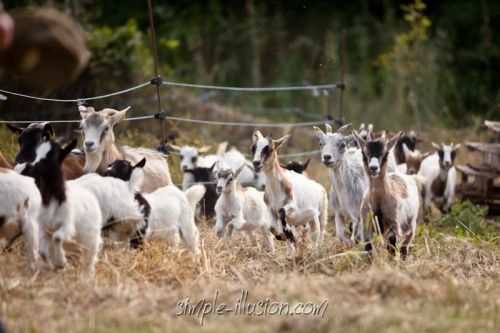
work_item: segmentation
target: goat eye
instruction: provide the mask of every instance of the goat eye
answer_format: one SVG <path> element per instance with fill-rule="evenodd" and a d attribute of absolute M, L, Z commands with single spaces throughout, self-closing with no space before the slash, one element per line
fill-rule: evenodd
<path fill-rule="evenodd" d="M 197 161 L 198 157 L 192 157 L 192 161 L 193 163 Z"/>
<path fill-rule="evenodd" d="M 346 143 L 345 142 L 341 142 L 340 145 L 341 148 L 345 148 L 346 147 Z"/>
<path fill-rule="evenodd" d="M 264 147 L 262 151 L 263 151 L 264 154 L 267 154 L 269 151 L 269 146 L 265 146 L 267 147 Z"/>
<path fill-rule="evenodd" d="M 106 132 L 110 129 L 109 128 L 107 125 L 104 129 L 104 132 Z"/>

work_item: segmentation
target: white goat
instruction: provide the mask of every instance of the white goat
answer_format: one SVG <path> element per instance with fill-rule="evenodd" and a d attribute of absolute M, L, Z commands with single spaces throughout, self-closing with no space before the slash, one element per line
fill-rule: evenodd
<path fill-rule="evenodd" d="M 158 189 L 151 193 L 142 195 L 136 192 L 136 198 L 142 206 L 147 208 L 142 210 L 147 214 L 147 228 L 144 232 L 145 239 L 148 240 L 152 237 L 158 237 L 165 240 L 169 245 L 176 245 L 180 237 L 186 247 L 192 250 L 196 253 L 200 253 L 200 244 L 199 233 L 194 220 L 194 212 L 197 202 L 199 202 L 205 193 L 205 187 L 201 185 L 196 185 L 191 187 L 185 192 L 183 192 L 175 186 L 166 186 Z M 137 165 L 133 167 L 128 161 L 118 160 L 111 164 L 106 174 L 111 177 L 116 177 L 131 183 L 130 188 L 135 187 L 134 183 L 140 183 L 141 179 L 140 173 L 135 173 Z"/>
<path fill-rule="evenodd" d="M 183 181 L 182 190 L 185 191 L 191 186 L 196 183 L 193 176 L 189 171 L 193 170 L 198 167 L 208 168 L 221 161 L 227 146 L 227 142 L 223 142 L 219 145 L 217 154 L 203 155 L 210 150 L 211 146 L 204 146 L 199 148 L 192 146 L 186 145 L 182 147 L 170 144 L 167 147 L 180 156 L 180 170 L 183 174 Z"/>
<path fill-rule="evenodd" d="M 40 144 L 36 151 L 36 157 L 33 163 L 29 165 L 31 172 L 40 191 L 42 199 L 42 204 L 39 215 L 39 224 L 41 236 L 40 241 L 40 254 L 49 267 L 61 268 L 66 265 L 66 258 L 63 246 L 68 245 L 75 245 L 82 251 L 82 263 L 88 273 L 93 274 L 101 244 L 101 228 L 103 224 L 101 211 L 96 197 L 88 190 L 74 182 L 65 182 L 61 164 L 78 142 L 74 139 L 70 144 L 63 148 L 53 141 L 46 141 Z"/>
<path fill-rule="evenodd" d="M 332 128 L 329 124 L 325 124 L 326 129 L 326 133 L 317 127 L 314 127 L 316 137 L 319 139 L 322 159 L 323 164 L 327 167 L 331 182 L 330 195 L 331 203 L 335 211 L 335 215 L 336 235 L 341 239 L 345 239 L 344 230 L 350 221 L 353 227 L 352 229 L 351 240 L 355 241 L 356 237 L 363 242 L 363 221 L 360 215 L 359 209 L 365 192 L 368 187 L 368 179 L 364 171 L 361 150 L 357 148 L 349 148 L 349 144 L 354 140 L 353 136 L 344 136 L 344 133 L 350 129 L 351 124 L 344 125 L 338 129 L 336 133 L 332 132 Z"/>
<path fill-rule="evenodd" d="M 160 187 L 172 184 L 166 157 L 161 153 L 150 149 L 142 148 L 134 148 L 126 146 L 116 146 L 113 128 L 117 123 L 125 117 L 129 107 L 123 110 L 119 111 L 107 108 L 97 112 L 91 107 L 86 108 L 80 105 L 79 109 L 82 120 L 80 125 L 82 132 L 84 144 L 85 157 L 86 157 L 84 169 L 85 173 L 89 173 L 96 172 L 103 175 L 110 163 L 118 159 L 125 159 L 135 163 L 139 162 L 142 158 L 147 158 L 148 162 L 144 170 L 145 176 L 144 182 L 142 186 L 142 191 L 147 193 L 151 192 Z"/>
<path fill-rule="evenodd" d="M 395 173 L 389 173 L 387 168 L 388 164 L 387 156 L 401 136 L 402 131 L 388 141 L 384 137 L 374 140 L 365 140 L 354 130 L 354 135 L 362 152 L 365 171 L 369 177 L 369 185 L 360 208 L 362 220 L 368 219 L 372 214 L 375 221 L 365 232 L 365 237 L 368 241 L 365 246 L 367 251 L 371 251 L 372 245 L 370 240 L 374 225 L 379 229 L 387 243 L 388 252 L 395 254 L 395 249 L 401 247 L 401 254 L 403 258 L 407 255 L 409 246 L 415 234 L 416 226 L 420 205 L 420 191 L 423 186 L 418 176 L 412 176 Z"/>
<path fill-rule="evenodd" d="M 39 236 L 38 223 L 38 215 L 41 202 L 41 198 L 40 193 L 32 178 L 23 176 L 11 170 L 0 168 L 0 239 L 7 240 L 7 248 L 22 232 L 26 241 L 25 247 L 29 268 L 33 271 L 36 269 L 38 257 L 38 240 Z"/>
<path fill-rule="evenodd" d="M 215 206 L 216 218 L 216 233 L 219 238 L 223 236 L 224 228 L 228 225 L 228 238 L 231 237 L 233 229 L 240 231 L 245 231 L 254 242 L 255 240 L 254 231 L 259 231 L 264 239 L 267 250 L 274 251 L 273 236 L 270 230 L 269 219 L 267 215 L 267 208 L 264 199 L 264 193 L 257 190 L 251 187 L 244 188 L 238 183 L 237 178 L 240 172 L 244 169 L 245 165 L 241 165 L 235 172 L 231 169 L 219 169 L 217 173 L 217 192 L 221 194 Z"/>
<path fill-rule="evenodd" d="M 144 228 L 144 218 L 138 203 L 135 199 L 135 188 L 130 188 L 128 183 L 118 178 L 106 177 L 93 173 L 82 176 L 67 183 L 73 183 L 86 189 L 95 195 L 98 200 L 102 215 L 104 225 L 102 227 L 113 241 L 123 241 L 131 239 L 135 234 L 137 229 Z M 146 160 L 144 159 L 138 163 L 138 168 L 143 168 Z"/>
<path fill-rule="evenodd" d="M 433 147 L 438 151 L 436 153 L 424 159 L 421 163 L 418 174 L 426 179 L 426 186 L 424 194 L 424 207 L 429 210 L 433 201 L 442 212 L 448 212 L 452 204 L 455 192 L 456 180 L 456 170 L 454 166 L 456 153 L 461 146 L 460 144 L 456 145 L 452 143 L 449 145 L 432 143 Z"/>
<path fill-rule="evenodd" d="M 206 146 L 199 148 L 188 146 L 179 147 L 174 145 L 169 145 L 169 148 L 180 155 L 181 160 L 180 164 L 181 172 L 183 172 L 183 191 L 187 190 L 192 185 L 196 183 L 192 174 L 191 171 L 197 168 L 197 167 L 208 168 L 217 163 L 215 167 L 230 167 L 233 171 L 243 164 L 245 164 L 245 167 L 238 177 L 238 180 L 242 186 L 252 186 L 257 187 L 259 179 L 257 175 L 251 166 L 251 163 L 246 160 L 244 155 L 233 147 L 229 152 L 226 152 L 227 142 L 223 142 L 219 144 L 216 154 L 201 156 L 210 149 L 210 146 Z"/>
<path fill-rule="evenodd" d="M 316 246 L 321 244 L 324 230 L 327 224 L 328 202 L 327 194 L 323 186 L 301 174 L 281 168 L 278 159 L 277 150 L 289 139 L 290 135 L 285 136 L 277 140 L 273 140 L 271 135 L 264 138 L 259 130 L 255 130 L 252 137 L 253 141 L 252 150 L 254 169 L 258 172 L 263 169 L 266 179 L 266 183 L 264 199 L 270 211 L 271 231 L 278 236 L 285 235 L 290 255 L 295 252 L 295 239 L 290 226 L 297 226 L 309 224 L 311 232 L 315 237 Z"/>

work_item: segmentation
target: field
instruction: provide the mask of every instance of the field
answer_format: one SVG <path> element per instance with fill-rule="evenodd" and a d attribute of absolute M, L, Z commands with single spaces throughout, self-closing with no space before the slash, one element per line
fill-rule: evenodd
<path fill-rule="evenodd" d="M 456 206 L 453 215 L 444 218 L 435 213 L 430 224 L 420 226 L 410 255 L 406 261 L 390 257 L 379 239 L 371 259 L 358 247 L 345 244 L 334 237 L 333 218 L 329 217 L 329 225 L 324 244 L 319 249 L 300 247 L 296 258 L 289 258 L 284 243 L 277 243 L 277 251 L 273 254 L 238 234 L 228 243 L 216 239 L 213 224 L 201 220 L 199 224 L 202 241 L 202 254 L 196 258 L 184 249 L 168 248 L 156 240 L 140 251 L 116 250 L 107 245 L 102 251 L 94 280 L 82 276 L 77 259 L 62 272 L 30 275 L 27 270 L 23 250 L 23 241 L 18 241 L 11 251 L 0 254 L 0 315 L 9 332 L 176 332 L 197 330 L 210 332 L 261 331 L 296 332 L 497 332 L 500 327 L 500 241 L 498 237 L 498 220 L 486 217 L 475 207 L 466 204 Z M 291 309 L 299 303 L 311 302 L 323 306 L 320 315 L 267 315 L 227 313 L 223 315 L 211 313 L 203 316 L 199 313 L 200 301 L 234 308 L 243 293 L 249 292 L 245 304 L 261 301 L 287 303 Z M 309 175 L 329 187 L 326 170 L 314 159 Z M 298 150 L 317 149 L 313 138 L 309 135 L 306 140 L 296 140 L 291 143 Z M 118 140 L 134 143 L 140 140 L 141 132 L 128 131 L 120 134 Z M 0 136 L 9 144 L 0 148 L 11 159 L 15 140 L 2 131 Z M 187 303 L 198 305 L 193 315 L 178 315 L 183 309 L 180 305 Z M 247 147 L 248 140 L 240 135 L 240 149 Z M 171 168 L 178 182 L 177 165 L 174 160 Z M 465 137 L 460 133 L 448 133 L 449 137 Z M 309 130 L 296 131 L 295 137 Z M 457 215 L 466 228 L 456 222 Z M 470 157 L 463 153 L 461 159 Z"/>

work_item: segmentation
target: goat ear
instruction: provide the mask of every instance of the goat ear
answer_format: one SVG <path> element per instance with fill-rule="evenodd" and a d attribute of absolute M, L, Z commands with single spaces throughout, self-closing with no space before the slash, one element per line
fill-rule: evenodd
<path fill-rule="evenodd" d="M 90 114 L 94 112 L 94 109 L 91 107 L 86 107 L 82 105 L 81 104 L 78 108 L 78 110 L 80 114 L 82 120 L 87 118 Z"/>
<path fill-rule="evenodd" d="M 261 132 L 257 129 L 255 129 L 252 135 L 252 139 L 253 143 L 255 143 L 260 139 L 264 138 Z"/>
<path fill-rule="evenodd" d="M 386 140 L 387 133 L 386 130 L 383 130 L 382 132 L 381 130 L 380 139 L 385 140 Z M 371 136 L 369 132 L 368 136 L 371 141 Z"/>
<path fill-rule="evenodd" d="M 77 140 L 75 137 L 72 141 L 63 148 L 59 157 L 59 161 L 61 162 L 70 154 L 72 150 L 76 148 L 77 144 Z"/>
<path fill-rule="evenodd" d="M 241 172 L 245 166 L 245 163 L 244 163 L 234 172 L 234 176 L 232 177 L 237 178 L 238 176 Z"/>
<path fill-rule="evenodd" d="M 388 141 L 387 141 L 386 145 L 387 151 L 391 150 L 395 145 L 399 139 L 400 139 L 404 132 L 400 131 L 399 132 Z"/>
<path fill-rule="evenodd" d="M 458 144 L 453 146 L 453 150 L 456 151 L 460 149 L 461 148 L 461 144 Z"/>
<path fill-rule="evenodd" d="M 168 144 L 166 145 L 168 149 L 174 152 L 179 153 L 180 153 L 181 149 L 182 148 L 172 144 Z"/>
<path fill-rule="evenodd" d="M 274 140 L 274 144 L 276 145 L 276 149 L 280 148 L 283 144 L 287 142 L 291 136 L 291 134 L 289 134 L 279 138 L 281 139 Z"/>
<path fill-rule="evenodd" d="M 47 138 L 45 139 L 49 139 L 54 136 L 55 136 L 55 133 L 50 123 L 49 122 L 45 122 L 40 124 L 43 130 L 44 136 Z"/>
<path fill-rule="evenodd" d="M 311 158 L 309 158 L 303 165 L 303 170 L 304 172 L 307 168 L 311 160 Z"/>
<path fill-rule="evenodd" d="M 211 148 L 211 146 L 204 146 L 200 148 L 199 147 L 198 152 L 203 154 L 208 152 Z"/>
<path fill-rule="evenodd" d="M 374 126 L 373 124 L 369 124 L 367 128 L 367 130 L 369 133 L 373 132 Z"/>
<path fill-rule="evenodd" d="M 11 132 L 15 133 L 16 135 L 16 133 L 21 134 L 24 129 L 20 127 L 14 126 L 16 125 L 7 124 L 7 126 Z"/>
<path fill-rule="evenodd" d="M 360 132 L 365 129 L 365 123 L 361 123 L 359 128 L 358 131 Z"/>
<path fill-rule="evenodd" d="M 353 134 L 354 138 L 358 144 L 358 145 L 361 149 L 366 143 L 366 140 L 361 137 L 359 133 L 355 130 L 353 130 Z"/>
<path fill-rule="evenodd" d="M 333 130 L 330 124 L 329 123 L 325 123 L 326 132 L 328 133 L 332 133 L 333 131 Z"/>
<path fill-rule="evenodd" d="M 318 127 L 314 126 L 313 128 L 315 132 L 315 136 L 319 139 L 322 139 L 324 137 L 325 133 Z"/>
<path fill-rule="evenodd" d="M 440 150 L 441 148 L 442 147 L 438 144 L 434 142 L 431 142 L 431 144 L 436 150 Z"/>
<path fill-rule="evenodd" d="M 125 119 L 127 111 L 131 108 L 130 107 L 129 105 L 128 107 L 120 111 L 117 111 L 113 114 L 109 116 L 109 118 L 111 122 L 112 125 L 114 125 Z"/>
<path fill-rule="evenodd" d="M 140 168 L 141 168 L 141 169 L 145 167 L 146 162 L 146 158 L 144 158 L 136 164 L 133 168 L 133 169 Z"/>
<path fill-rule="evenodd" d="M 343 134 L 347 131 L 352 128 L 352 123 L 348 123 L 350 124 L 346 124 L 340 127 L 337 131 L 337 133 L 342 134 Z"/>
<path fill-rule="evenodd" d="M 411 152 L 410 150 L 406 144 L 407 143 L 403 143 L 402 146 L 403 151 L 405 156 L 409 155 Z"/>

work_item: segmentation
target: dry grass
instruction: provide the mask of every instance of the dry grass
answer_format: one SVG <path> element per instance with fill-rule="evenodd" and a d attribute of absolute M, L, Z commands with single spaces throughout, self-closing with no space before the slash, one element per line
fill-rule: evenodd
<path fill-rule="evenodd" d="M 460 239 L 441 232 L 420 232 L 411 255 L 405 263 L 388 257 L 382 248 L 375 254 L 372 263 L 358 248 L 350 248 L 329 235 L 320 250 L 301 248 L 296 259 L 287 256 L 285 247 L 281 242 L 274 256 L 241 237 L 234 237 L 228 245 L 216 240 L 213 228 L 203 224 L 201 230 L 203 241 L 203 255 L 195 260 L 184 250 L 164 247 L 160 242 L 153 242 L 142 251 L 116 251 L 106 247 L 102 253 L 95 279 L 89 280 L 80 276 L 76 261 L 62 272 L 31 276 L 26 271 L 21 241 L 11 251 L 0 256 L 0 313 L 10 331 L 51 332 L 126 332 L 130 331 L 149 332 L 182 331 L 200 329 L 207 331 L 274 331 L 403 332 L 424 331 L 469 332 L 496 331 L 500 324 L 500 264 L 498 256 L 498 244 L 479 243 L 465 238 Z M 220 302 L 235 303 L 242 289 L 249 291 L 249 300 L 270 300 L 294 302 L 312 301 L 318 304 L 328 298 L 329 305 L 323 318 L 311 316 L 268 316 L 264 317 L 227 315 L 206 317 L 203 327 L 199 323 L 199 318 L 192 316 L 176 316 L 178 301 L 187 297 L 193 301 L 204 298 L 211 301 L 218 289 Z"/>
<path fill-rule="evenodd" d="M 274 255 L 251 245 L 247 239 L 235 236 L 228 245 L 219 242 L 212 227 L 202 223 L 200 229 L 203 242 L 203 254 L 195 260 L 186 250 L 167 248 L 159 242 L 153 242 L 141 251 L 117 251 L 107 247 L 101 253 L 95 280 L 81 277 L 77 260 L 63 271 L 32 276 L 27 271 L 21 241 L 16 244 L 11 252 L 0 254 L 0 316 L 10 332 L 142 332 L 213 331 L 350 332 L 498 332 L 500 328 L 500 282 L 499 238 L 481 241 L 467 238 L 457 238 L 454 231 L 428 226 L 419 230 L 410 256 L 405 263 L 389 257 L 380 244 L 371 261 L 359 248 L 346 246 L 333 237 L 330 229 L 320 250 L 300 248 L 297 258 L 288 258 L 284 243 L 279 243 Z M 204 298 L 210 302 L 219 291 L 219 303 L 225 302 L 232 307 L 242 290 L 249 290 L 249 300 L 287 301 L 291 303 L 312 301 L 319 304 L 328 298 L 329 304 L 323 318 L 311 316 L 236 316 L 232 314 L 221 316 L 209 315 L 201 327 L 197 316 L 176 316 L 178 301 L 189 297 L 192 302 Z M 243 151 L 248 150 L 249 129 L 233 129 L 216 132 L 203 129 L 195 137 L 212 144 L 231 137 Z M 308 129 L 298 129 L 288 148 L 290 152 L 317 149 L 317 142 Z M 477 132 L 445 132 L 437 130 L 425 137 L 424 150 L 430 146 L 429 141 L 477 139 Z M 4 130 L 0 130 L 0 150 L 10 159 L 16 154 L 15 139 Z M 328 175 L 315 156 L 307 172 L 322 184 L 329 184 Z M 120 142 L 140 144 L 144 139 L 141 131 L 120 134 Z M 179 182 L 178 165 L 170 166 L 174 179 Z M 470 154 L 460 153 L 460 162 L 472 159 Z"/>

